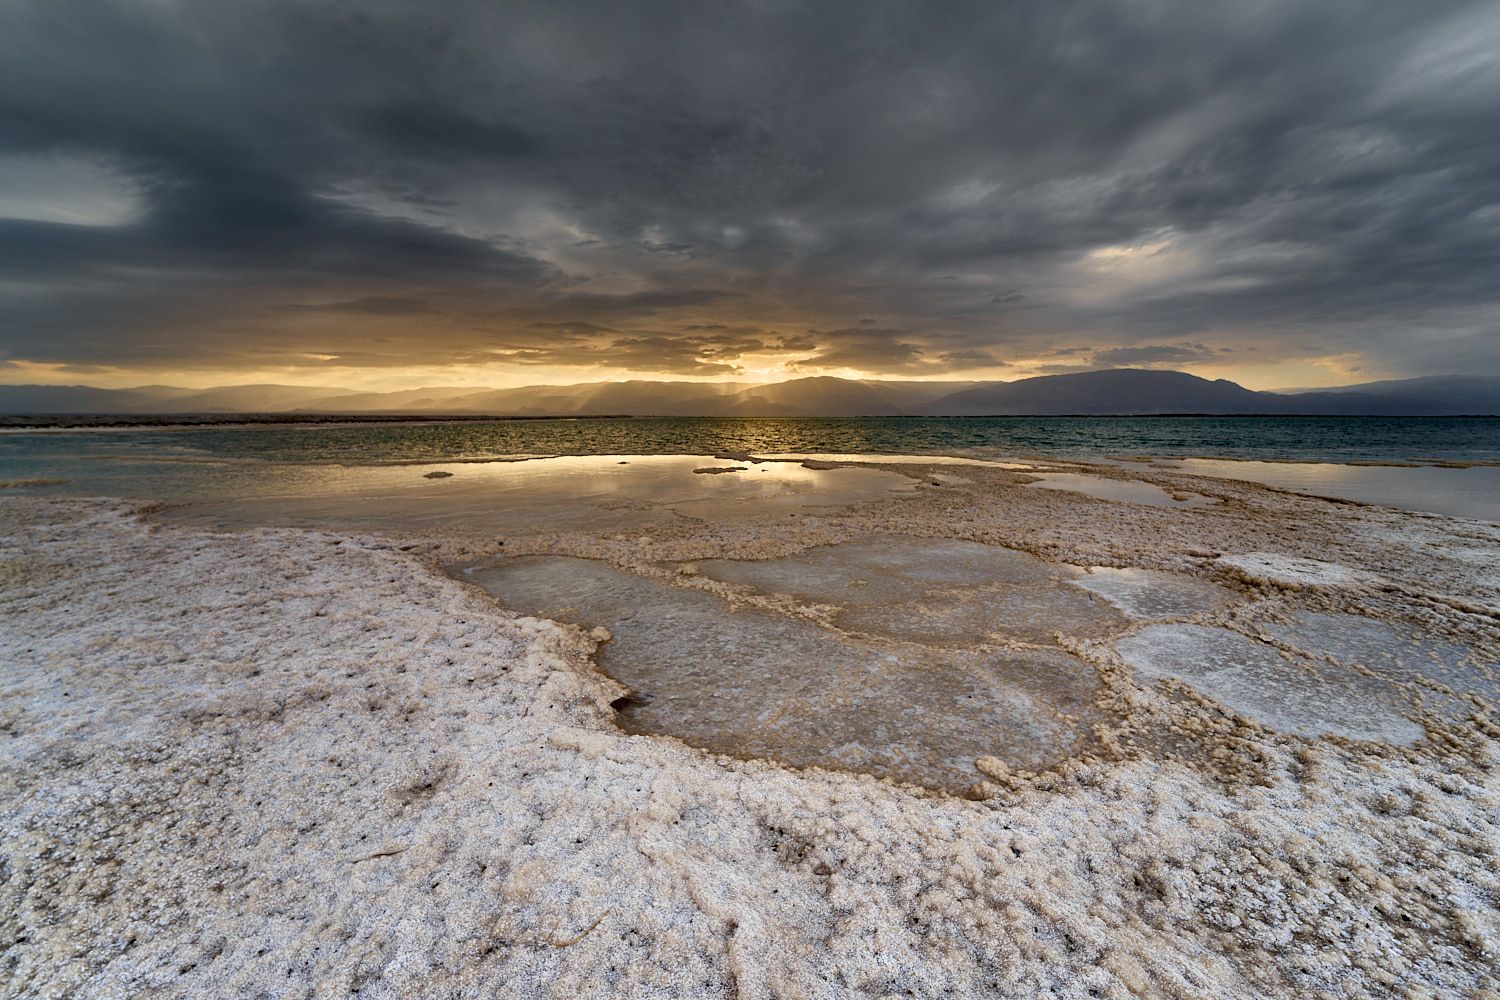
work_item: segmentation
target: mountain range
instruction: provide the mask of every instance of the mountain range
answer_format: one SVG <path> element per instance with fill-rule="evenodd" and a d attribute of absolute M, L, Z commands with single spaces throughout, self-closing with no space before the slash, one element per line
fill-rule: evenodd
<path fill-rule="evenodd" d="M 15 415 L 172 415 L 233 414 L 578 416 L 596 415 L 773 417 L 1061 415 L 1277 414 L 1427 416 L 1450 415 L 1500 415 L 1500 376 L 1441 376 L 1383 381 L 1326 389 L 1276 393 L 1251 390 L 1227 380 L 1210 380 L 1176 371 L 1118 369 L 989 382 L 884 381 L 813 377 L 770 384 L 633 381 L 531 386 L 515 388 L 439 387 L 372 393 L 325 387 L 247 384 L 194 390 L 160 385 L 117 390 L 82 386 L 0 385 L 0 413 Z"/>

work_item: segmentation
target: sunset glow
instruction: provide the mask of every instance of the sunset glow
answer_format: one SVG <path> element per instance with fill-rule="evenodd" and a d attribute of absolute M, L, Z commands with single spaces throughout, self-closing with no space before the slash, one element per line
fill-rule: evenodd
<path fill-rule="evenodd" d="M 1500 369 L 1493 346 L 1496 134 L 1483 126 L 1500 100 L 1494 61 L 1470 43 L 1500 31 L 1492 6 L 1276 9 L 1242 19 L 1211 3 L 1158 19 L 1090 5 L 1077 16 L 982 5 L 957 18 L 921 10 L 745 8 L 738 13 L 447 4 L 420 13 L 380 3 L 353 17 L 336 4 L 89 3 L 16 3 L 0 12 L 0 382 L 113 386 L 260 383 L 398 390 L 428 383 L 503 386 L 624 379 L 766 382 L 816 375 L 903 380 L 1003 380 L 1112 367 L 1171 368 L 1268 389 Z"/>

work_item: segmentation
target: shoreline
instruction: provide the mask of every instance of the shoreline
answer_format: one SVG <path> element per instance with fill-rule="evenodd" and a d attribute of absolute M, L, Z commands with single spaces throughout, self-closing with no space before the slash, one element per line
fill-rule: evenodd
<path fill-rule="evenodd" d="M 1278 493 L 1311 498 L 1334 504 L 1364 504 L 1500 524 L 1499 462 L 1434 460 L 1429 463 L 1352 461 L 1339 463 L 1257 459 L 1107 456 L 1102 459 L 1069 458 L 1018 449 L 1012 454 L 977 457 L 957 449 L 943 454 L 821 451 L 793 452 L 665 448 L 656 452 L 601 453 L 597 450 L 514 453 L 483 456 L 431 456 L 353 460 L 327 456 L 302 461 L 251 455 L 103 453 L 15 463 L 15 479 L 0 479 L 0 489 L 58 488 L 41 495 L 122 495 L 150 499 L 172 486 L 163 469 L 227 470 L 237 468 L 270 470 L 287 484 L 277 492 L 295 497 L 299 481 L 316 495 L 335 469 L 377 489 L 396 489 L 397 482 L 371 477 L 383 469 L 431 469 L 449 474 L 426 477 L 449 479 L 473 469 L 486 476 L 503 467 L 531 467 L 551 462 L 566 465 L 589 460 L 645 461 L 686 458 L 740 462 L 756 466 L 797 465 L 813 470 L 844 467 L 907 468 L 924 465 L 1017 471 L 1041 476 L 1068 470 L 1090 477 L 1131 478 L 1182 492 L 1202 492 L 1208 482 L 1252 484 Z M 192 472 L 190 497 L 212 499 L 215 472 Z M 129 473 L 99 473 L 97 467 L 112 464 L 147 468 L 137 490 L 129 488 Z M 255 491 L 232 494 L 253 501 Z"/>
<path fill-rule="evenodd" d="M 228 413 L 205 415 L 200 419 L 188 419 L 188 415 L 166 414 L 159 420 L 149 419 L 147 415 L 58 415 L 55 419 L 42 415 L 19 415 L 0 415 L 0 433 L 46 433 L 162 430 L 178 431 L 275 427 L 295 429 L 314 429 L 323 427 L 425 425 L 452 423 L 495 423 L 560 420 L 621 420 L 648 419 L 625 414 L 607 414 L 584 416 L 543 416 L 522 415 L 508 416 L 457 414 L 406 414 L 271 414 L 259 415 Z M 107 422 L 71 422 L 91 419 Z"/>
<path fill-rule="evenodd" d="M 1164 420 L 1184 419 L 1394 421 L 1500 421 L 1500 414 L 1414 414 L 1224 413 L 1198 412 L 1167 413 L 956 414 L 871 414 L 836 417 L 796 414 L 756 416 L 725 416 L 682 414 L 606 413 L 594 414 L 376 413 L 309 413 L 293 412 L 251 413 L 229 412 L 200 414 L 0 414 L 0 432 L 126 430 L 178 430 L 278 426 L 303 427 L 537 421 L 626 420 L 772 421 L 945 420 Z"/>
<path fill-rule="evenodd" d="M 1155 451 L 1149 449 L 1126 451 L 1108 443 L 1092 449 L 1057 442 L 1045 447 L 1034 441 L 999 442 L 983 451 L 1002 451 L 1003 458 L 976 454 L 974 444 L 937 444 L 913 440 L 883 448 L 873 441 L 862 441 L 859 448 L 821 447 L 810 440 L 791 447 L 792 435 L 781 447 L 745 448 L 740 442 L 710 449 L 746 456 L 782 452 L 812 453 L 839 452 L 862 458 L 914 456 L 985 461 L 1015 458 L 1032 462 L 1114 463 L 1139 466 L 1173 462 L 1210 462 L 1341 468 L 1440 468 L 1456 470 L 1500 467 L 1500 457 L 1493 449 L 1468 449 L 1460 454 L 1425 456 L 1393 445 L 1391 456 L 1370 455 L 1366 445 L 1347 455 L 1316 453 L 1299 457 L 1271 447 L 1263 455 L 1230 455 L 1214 449 Z M 334 431 L 364 428 L 436 428 L 469 425 L 576 424 L 599 420 L 610 424 L 696 421 L 729 427 L 767 423 L 844 426 L 889 418 L 698 418 L 615 416 L 554 417 L 550 416 L 493 417 L 480 415 L 422 416 L 357 415 L 304 419 L 299 416 L 250 422 L 235 419 L 192 424 L 151 422 L 101 425 L 20 426 L 0 424 L 0 441 L 19 442 L 77 435 L 184 434 L 209 431 Z M 568 435 L 541 434 L 539 439 L 511 441 L 511 449 L 464 455 L 466 441 L 447 442 L 446 453 L 371 459 L 297 455 L 300 442 L 289 442 L 292 454 L 281 457 L 213 453 L 196 460 L 207 462 L 242 462 L 355 468 L 384 465 L 477 464 L 546 457 L 589 456 L 603 453 L 640 454 L 697 454 L 700 450 L 675 442 L 662 447 L 639 447 L 648 440 L 590 441 L 582 447 L 568 445 Z M 1500 422 L 1500 418 L 1405 418 L 1401 419 L 1490 420 Z M 1355 422 L 1383 418 L 1341 417 L 1332 419 Z M 133 461 L 149 460 L 150 455 L 130 455 Z M 162 461 L 194 461 L 180 455 Z M 943 418 L 902 418 L 942 422 Z"/>
<path fill-rule="evenodd" d="M 1013 460 L 1040 463 L 1119 463 L 1131 465 L 1193 461 L 1388 468 L 1438 468 L 1455 470 L 1500 467 L 1500 459 L 1457 459 L 1435 458 L 1392 459 L 1249 457 L 1210 453 L 1115 454 L 1086 452 L 1018 451 L 1005 458 L 985 458 L 951 449 L 943 451 L 796 452 L 809 458 L 853 462 L 889 459 L 973 462 L 977 464 L 1001 464 Z M 594 457 L 602 455 L 698 456 L 717 457 L 720 453 L 755 461 L 792 461 L 771 450 L 722 452 L 686 450 L 617 452 L 601 452 L 595 449 L 502 454 L 472 457 L 424 457 L 352 461 L 329 459 L 290 460 L 240 456 L 206 456 L 200 459 L 131 457 L 131 461 L 232 462 L 298 465 L 331 465 L 352 468 L 395 466 L 502 463 L 564 457 Z M 252 430 L 266 428 L 313 430 L 331 427 L 399 425 L 440 425 L 456 421 L 445 419 L 428 421 L 370 422 L 343 424 L 260 424 L 64 427 L 0 427 L 0 436 L 44 435 L 78 433 L 189 432 L 206 429 L 237 429 Z M 546 418 L 504 418 L 508 419 L 575 421 L 595 418 Z M 626 417 L 598 419 L 651 419 Z"/>

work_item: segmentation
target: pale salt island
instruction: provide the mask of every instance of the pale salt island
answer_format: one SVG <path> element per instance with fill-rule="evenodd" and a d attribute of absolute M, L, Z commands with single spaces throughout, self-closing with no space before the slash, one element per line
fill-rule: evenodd
<path fill-rule="evenodd" d="M 1489 491 L 1462 517 L 1339 498 L 1337 466 L 1324 463 L 1327 497 L 1183 470 L 1180 458 L 838 452 L 788 449 L 839 429 L 795 422 L 716 421 L 714 440 L 750 435 L 773 445 L 689 454 L 482 454 L 483 427 L 542 440 L 603 434 L 640 443 L 665 436 L 648 421 L 541 425 L 84 431 L 0 434 L 0 602 L 0 817 L 4 995 L 41 997 L 192 996 L 989 997 L 1496 996 L 1500 981 L 1500 506 Z M 420 457 L 444 433 L 454 462 Z M 1455 485 L 1494 466 L 1440 469 Z"/>

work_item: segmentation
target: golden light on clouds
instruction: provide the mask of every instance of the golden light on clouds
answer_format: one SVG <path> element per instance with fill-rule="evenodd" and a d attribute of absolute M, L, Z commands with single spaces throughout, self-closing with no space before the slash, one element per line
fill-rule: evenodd
<path fill-rule="evenodd" d="M 1388 3 L 1376 15 L 1332 2 L 1274 5 L 1248 20 L 1185 2 L 1171 17 L 1079 16 L 1064 5 L 1029 5 L 1021 31 L 1009 5 L 974 3 L 935 17 L 928 4 L 878 5 L 853 18 L 839 5 L 742 4 L 732 18 L 712 4 L 658 7 L 446 3 L 361 5 L 356 27 L 339 3 L 262 4 L 0 3 L 0 69 L 9 121 L 0 158 L 0 379 L 10 382 L 209 385 L 267 382 L 390 389 L 437 383 L 500 386 L 626 379 L 764 382 L 807 376 L 976 381 L 1112 367 L 1174 368 L 1263 388 L 1330 385 L 1385 376 L 1498 373 L 1495 164 L 1500 158 L 1492 36 L 1500 17 L 1487 7 Z M 171 88 L 141 68 L 142 56 L 202 76 L 202 86 Z"/>
<path fill-rule="evenodd" d="M 744 356 L 738 372 L 706 376 L 674 375 L 609 366 L 517 366 L 500 361 L 489 364 L 412 365 L 396 368 L 337 365 L 335 355 L 316 355 L 314 365 L 265 366 L 257 369 L 86 367 L 19 361 L 5 367 L 2 381 L 12 384 L 91 385 L 103 388 L 129 388 L 147 385 L 169 385 L 192 389 L 239 384 L 272 384 L 342 388 L 373 392 L 402 390 L 428 386 L 467 386 L 495 388 L 628 380 L 766 384 L 813 376 L 831 376 L 848 379 L 916 381 L 1000 381 L 1100 368 L 1082 359 L 1075 363 L 1062 363 L 1055 357 L 1022 358 L 1007 366 L 966 370 L 961 373 L 893 374 L 841 366 L 821 367 L 808 363 L 810 354 L 781 353 Z M 1253 389 L 1271 390 L 1341 386 L 1390 376 L 1354 354 L 1245 364 L 1186 363 L 1168 366 L 1209 379 L 1227 379 Z"/>

